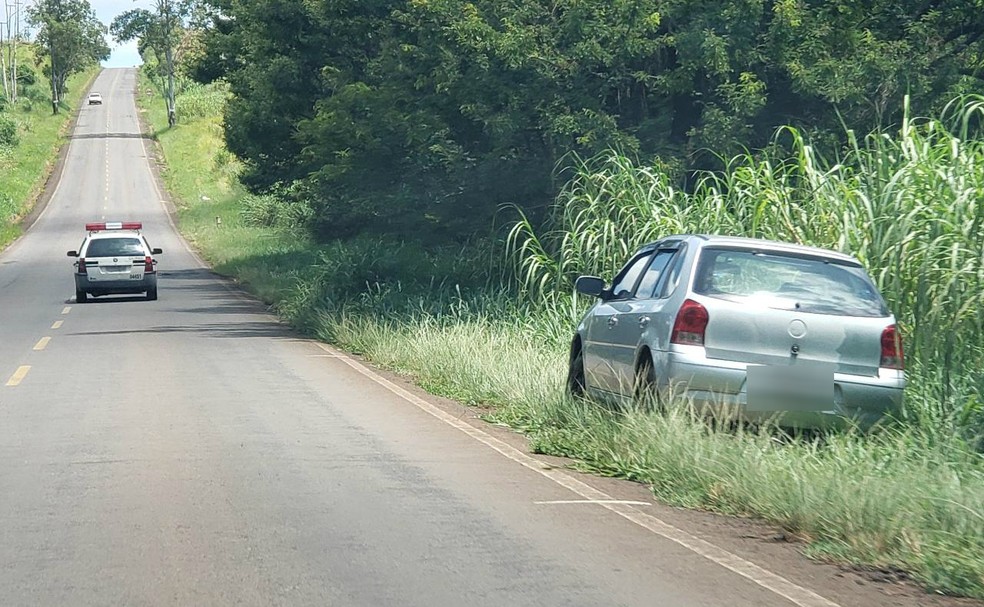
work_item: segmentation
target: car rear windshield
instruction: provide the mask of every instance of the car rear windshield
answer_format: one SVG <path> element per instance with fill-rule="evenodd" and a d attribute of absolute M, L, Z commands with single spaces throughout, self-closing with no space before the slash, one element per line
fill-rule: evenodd
<path fill-rule="evenodd" d="M 108 238 L 91 240 L 86 251 L 85 256 L 92 257 L 145 256 L 145 251 L 142 243 L 139 238 L 132 237 L 130 238 Z"/>
<path fill-rule="evenodd" d="M 853 265 L 837 263 L 822 259 L 770 251 L 740 250 L 708 247 L 702 251 L 695 279 L 694 292 L 711 297 L 766 306 L 770 308 L 796 310 L 809 313 L 865 317 L 888 317 L 888 311 L 883 299 L 862 268 Z"/>

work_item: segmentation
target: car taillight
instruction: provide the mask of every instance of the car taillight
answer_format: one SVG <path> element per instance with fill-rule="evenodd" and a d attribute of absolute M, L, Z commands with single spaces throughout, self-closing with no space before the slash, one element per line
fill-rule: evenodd
<path fill-rule="evenodd" d="M 671 337 L 671 343 L 686 345 L 704 345 L 705 330 L 709 320 L 708 312 L 704 306 L 693 300 L 686 299 L 677 314 L 674 324 Z"/>
<path fill-rule="evenodd" d="M 896 325 L 890 325 L 883 330 L 881 337 L 881 354 L 880 367 L 900 370 L 904 369 L 904 355 L 902 341 Z"/>
<path fill-rule="evenodd" d="M 153 273 L 154 271 L 153 259 L 149 256 L 145 256 L 145 273 Z"/>
<path fill-rule="evenodd" d="M 84 258 L 80 258 L 78 262 L 78 273 L 83 274 L 87 273 L 86 272 L 86 262 Z"/>

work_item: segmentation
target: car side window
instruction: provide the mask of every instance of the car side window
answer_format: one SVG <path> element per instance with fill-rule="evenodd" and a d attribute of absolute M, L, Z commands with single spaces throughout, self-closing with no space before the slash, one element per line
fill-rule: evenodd
<path fill-rule="evenodd" d="M 664 278 L 658 288 L 660 298 L 665 298 L 671 296 L 675 290 L 680 280 L 683 267 L 686 256 L 686 249 L 684 245 L 677 251 L 671 265 L 664 274 Z"/>
<path fill-rule="evenodd" d="M 641 299 L 646 299 L 654 297 L 656 293 L 656 288 L 665 273 L 667 267 L 670 263 L 676 253 L 676 249 L 664 249 L 658 251 L 653 257 L 636 290 L 635 297 Z"/>
<path fill-rule="evenodd" d="M 635 258 L 626 265 L 616 278 L 610 290 L 613 299 L 625 299 L 631 296 L 640 277 L 652 257 L 652 252 L 650 251 Z"/>

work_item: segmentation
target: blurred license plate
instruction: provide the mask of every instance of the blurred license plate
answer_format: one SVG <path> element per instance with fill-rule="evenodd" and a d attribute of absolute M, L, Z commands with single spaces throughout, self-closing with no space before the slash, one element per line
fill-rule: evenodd
<path fill-rule="evenodd" d="M 789 366 L 748 366 L 747 371 L 747 402 L 746 409 L 750 411 L 820 411 L 832 408 L 835 397 L 834 379 L 835 365 L 822 363 L 799 363 Z"/>

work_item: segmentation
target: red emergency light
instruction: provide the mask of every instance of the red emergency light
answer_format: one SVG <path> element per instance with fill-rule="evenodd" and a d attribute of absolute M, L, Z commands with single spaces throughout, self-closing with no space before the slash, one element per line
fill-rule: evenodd
<path fill-rule="evenodd" d="M 102 222 L 100 223 L 86 223 L 85 226 L 86 231 L 90 232 L 94 232 L 110 230 L 142 230 L 142 222 Z"/>

